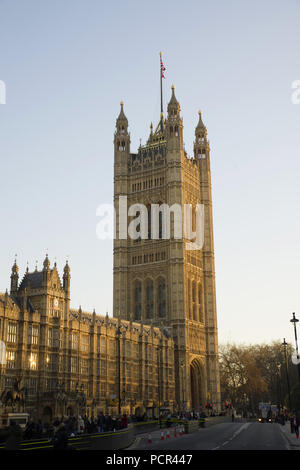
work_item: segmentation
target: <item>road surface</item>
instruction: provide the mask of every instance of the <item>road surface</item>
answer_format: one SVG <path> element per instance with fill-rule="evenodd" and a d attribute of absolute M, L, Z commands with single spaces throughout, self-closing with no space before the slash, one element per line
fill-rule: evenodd
<path fill-rule="evenodd" d="M 149 434 L 145 434 L 138 436 L 134 444 L 127 450 L 228 450 L 286 450 L 290 449 L 289 443 L 282 429 L 280 424 L 270 423 L 246 422 L 223 422 L 225 423 L 216 424 L 208 428 L 200 429 L 193 433 L 180 436 L 175 437 L 173 428 L 170 429 L 170 436 L 168 439 L 164 434 L 164 440 L 161 440 L 161 431 L 156 431 L 151 434 L 152 443 L 149 443 Z"/>

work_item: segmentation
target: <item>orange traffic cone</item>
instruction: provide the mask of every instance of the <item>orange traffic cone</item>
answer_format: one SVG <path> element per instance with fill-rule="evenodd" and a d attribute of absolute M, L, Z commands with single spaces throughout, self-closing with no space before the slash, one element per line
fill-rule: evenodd
<path fill-rule="evenodd" d="M 148 444 L 151 444 L 152 442 L 152 437 L 150 433 L 148 435 Z"/>
<path fill-rule="evenodd" d="M 177 437 L 177 434 L 176 427 L 175 425 L 174 432 L 174 437 Z"/>
<path fill-rule="evenodd" d="M 161 440 L 164 440 L 164 433 L 165 432 L 161 431 Z"/>
<path fill-rule="evenodd" d="M 170 433 L 169 428 L 166 433 L 166 438 L 170 438 Z"/>

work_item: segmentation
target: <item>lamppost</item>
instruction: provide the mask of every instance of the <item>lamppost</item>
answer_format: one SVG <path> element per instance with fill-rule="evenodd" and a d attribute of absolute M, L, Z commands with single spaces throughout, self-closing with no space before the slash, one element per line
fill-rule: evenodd
<path fill-rule="evenodd" d="M 181 410 L 182 408 L 182 413 L 184 413 L 185 400 L 184 393 L 184 361 L 181 361 L 181 366 L 182 378 L 181 382 L 182 380 L 182 403 Z"/>
<path fill-rule="evenodd" d="M 296 324 L 299 320 L 295 317 L 295 313 L 292 313 L 293 317 L 290 321 L 290 322 L 294 324 L 294 330 L 295 340 L 296 348 L 297 362 L 297 366 L 299 378 L 299 382 L 300 380 L 300 366 L 299 357 L 298 348 L 297 331 Z"/>
<path fill-rule="evenodd" d="M 285 340 L 285 337 L 282 345 L 284 349 L 285 362 L 286 368 L 287 384 L 288 390 L 289 404 L 290 412 L 292 408 L 291 402 L 290 385 L 289 379 L 288 368 L 287 352 L 287 348 L 288 344 Z"/>
<path fill-rule="evenodd" d="M 158 363 L 157 368 L 158 366 L 158 412 L 159 424 L 161 428 L 161 414 L 160 410 L 161 400 L 161 386 L 160 381 L 161 383 L 160 376 L 160 353 L 161 349 L 158 345 L 157 349 Z"/>
<path fill-rule="evenodd" d="M 282 396 L 281 379 L 281 369 L 282 365 L 281 364 L 277 364 L 277 388 L 278 400 L 280 405 L 280 409 L 281 409 L 282 403 Z"/>
<path fill-rule="evenodd" d="M 121 414 L 121 369 L 121 351 L 120 342 L 121 330 L 119 325 L 116 332 L 118 351 L 118 355 L 117 353 L 118 359 L 118 368 L 117 366 L 118 374 L 118 411 L 119 417 Z"/>
<path fill-rule="evenodd" d="M 118 362 L 117 366 L 118 372 L 118 411 L 119 417 L 121 414 L 121 337 L 122 333 L 121 329 L 121 325 L 119 325 L 116 331 L 117 342 L 118 352 L 117 354 L 118 358 Z M 124 397 L 125 395 L 125 389 L 124 390 Z M 125 383 L 124 382 L 124 386 L 125 388 Z M 125 330 L 127 329 L 126 327 Z"/>

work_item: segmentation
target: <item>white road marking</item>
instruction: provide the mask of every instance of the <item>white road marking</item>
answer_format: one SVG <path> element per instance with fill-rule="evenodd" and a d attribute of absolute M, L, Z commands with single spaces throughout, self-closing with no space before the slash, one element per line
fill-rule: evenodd
<path fill-rule="evenodd" d="M 244 430 L 248 428 L 252 423 L 245 423 L 236 431 L 233 434 L 230 439 L 226 441 L 220 445 L 212 449 L 213 450 L 217 450 L 226 445 L 234 439 Z"/>

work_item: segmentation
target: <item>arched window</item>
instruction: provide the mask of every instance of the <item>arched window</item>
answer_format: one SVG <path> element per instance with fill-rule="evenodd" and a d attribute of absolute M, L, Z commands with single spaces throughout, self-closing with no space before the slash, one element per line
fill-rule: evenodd
<path fill-rule="evenodd" d="M 198 321 L 202 322 L 203 324 L 204 320 L 203 310 L 202 303 L 202 287 L 200 283 L 198 283 L 197 290 L 197 294 L 198 312 Z"/>
<path fill-rule="evenodd" d="M 160 279 L 158 282 L 158 296 L 157 294 L 158 300 L 158 316 L 160 317 L 164 317 L 166 314 L 166 286 L 165 281 L 164 279 Z"/>
<path fill-rule="evenodd" d="M 148 238 L 150 241 L 151 237 L 151 206 L 149 206 L 147 207 L 148 215 Z"/>
<path fill-rule="evenodd" d="M 192 301 L 193 303 L 196 302 L 196 286 L 195 281 L 193 281 L 192 286 Z"/>
<path fill-rule="evenodd" d="M 189 314 L 189 318 L 192 319 L 193 315 L 192 306 L 191 289 L 191 282 L 189 278 L 188 283 L 188 291 L 187 296 L 188 300 Z"/>
<path fill-rule="evenodd" d="M 147 280 L 146 285 L 146 316 L 147 318 L 151 318 L 153 317 L 154 307 L 154 303 L 153 305 L 154 299 L 154 292 L 153 281 L 151 280 Z"/>
<path fill-rule="evenodd" d="M 141 319 L 142 309 L 142 288 L 141 283 L 140 281 L 136 281 L 134 289 L 134 306 L 135 318 L 136 320 L 140 320 Z"/>
<path fill-rule="evenodd" d="M 201 285 L 202 284 L 198 283 L 198 304 L 201 305 Z"/>
<path fill-rule="evenodd" d="M 162 239 L 163 223 L 163 216 L 162 211 L 159 211 L 159 239 Z"/>
<path fill-rule="evenodd" d="M 193 305 L 193 320 L 196 321 L 197 321 L 197 307 L 195 303 Z"/>

